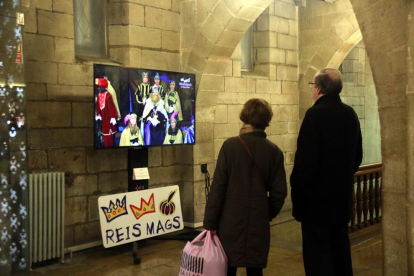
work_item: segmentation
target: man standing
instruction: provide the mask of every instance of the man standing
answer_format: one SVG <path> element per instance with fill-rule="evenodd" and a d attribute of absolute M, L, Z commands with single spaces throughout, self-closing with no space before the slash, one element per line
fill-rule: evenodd
<path fill-rule="evenodd" d="M 352 208 L 351 203 L 353 187 L 353 176 L 362 161 L 362 137 L 358 118 L 353 108 L 341 102 L 340 95 L 343 86 L 340 71 L 333 69 L 323 69 L 316 74 L 313 82 L 309 83 L 315 104 L 307 111 L 300 130 L 298 140 L 294 166 L 291 176 L 291 192 L 293 207 L 293 215 L 297 221 L 301 222 L 303 243 L 303 256 L 306 274 L 308 276 L 314 276 L 353 275 L 349 240 L 348 235 L 348 225 Z"/>

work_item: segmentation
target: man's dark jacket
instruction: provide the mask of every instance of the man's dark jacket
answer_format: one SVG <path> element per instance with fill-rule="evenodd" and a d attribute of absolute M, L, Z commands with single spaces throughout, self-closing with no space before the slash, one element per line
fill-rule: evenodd
<path fill-rule="evenodd" d="M 291 175 L 291 192 L 293 207 L 293 215 L 298 221 L 311 223 L 328 224 L 348 223 L 350 219 L 351 204 L 353 184 L 353 176 L 362 161 L 362 140 L 359 120 L 353 108 L 343 103 L 338 94 L 332 94 L 328 93 L 317 100 L 314 105 L 307 111 L 299 133 L 293 171 Z"/>

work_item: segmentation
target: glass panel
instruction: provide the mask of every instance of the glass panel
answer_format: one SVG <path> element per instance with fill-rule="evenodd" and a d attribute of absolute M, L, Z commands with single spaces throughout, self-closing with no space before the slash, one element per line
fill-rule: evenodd
<path fill-rule="evenodd" d="M 0 201 L 1 205 L 0 212 L 0 234 L 1 238 L 0 263 L 0 274 L 9 275 L 19 271 L 27 271 L 30 263 L 28 253 L 28 207 L 27 167 L 26 134 L 25 114 L 26 110 L 25 88 L 22 43 L 23 26 L 16 25 L 16 12 L 21 12 L 20 0 L 2 0 L 0 4 Z"/>
<path fill-rule="evenodd" d="M 106 9 L 105 0 L 74 0 L 74 19 L 75 41 L 75 49 L 76 53 L 96 54 L 102 56 L 106 55 Z"/>
<path fill-rule="evenodd" d="M 246 32 L 241 41 L 241 69 L 244 70 L 248 71 L 252 71 L 254 66 L 253 55 L 254 48 L 253 37 L 253 25 L 251 25 L 249 29 Z"/>

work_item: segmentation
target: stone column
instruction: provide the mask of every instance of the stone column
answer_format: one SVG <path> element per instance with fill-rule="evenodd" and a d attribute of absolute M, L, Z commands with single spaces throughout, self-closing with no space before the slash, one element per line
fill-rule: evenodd
<path fill-rule="evenodd" d="M 407 34 L 408 45 L 407 46 L 408 50 L 407 63 L 407 89 L 406 93 L 407 97 L 407 167 L 407 187 L 406 191 L 407 199 L 407 211 L 406 215 L 407 221 L 406 225 L 407 235 L 408 275 L 414 275 L 414 51 L 411 49 L 414 49 L 414 2 L 411 1 L 409 5 L 410 6 L 408 15 Z"/>

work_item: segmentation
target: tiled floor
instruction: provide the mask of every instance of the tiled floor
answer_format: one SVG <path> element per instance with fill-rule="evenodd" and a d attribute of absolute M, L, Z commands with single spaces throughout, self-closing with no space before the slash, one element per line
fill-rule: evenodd
<path fill-rule="evenodd" d="M 53 275 L 61 276 L 72 275 L 85 275 L 90 276 L 99 275 L 116 276 L 120 275 L 125 276 L 133 275 L 146 276 L 161 276 L 178 275 L 180 259 L 180 255 L 185 243 L 184 241 L 172 241 L 148 240 L 140 244 L 139 254 L 142 258 L 141 265 L 134 265 L 131 254 L 132 250 L 132 244 L 111 248 L 112 249 L 96 248 L 74 253 L 72 261 L 68 256 L 63 264 L 56 263 L 34 269 L 30 274 L 34 276 Z M 354 273 L 355 276 L 371 276 L 382 275 L 382 252 L 381 237 L 379 236 L 352 247 L 352 254 Z M 298 249 L 294 249 L 284 246 L 288 249 L 272 246 L 270 250 L 268 266 L 264 271 L 264 275 L 291 276 L 296 276 L 305 275 L 303 265 L 302 256 Z M 239 269 L 238 275 L 245 275 L 245 269 Z"/>

